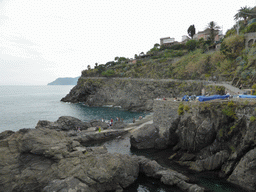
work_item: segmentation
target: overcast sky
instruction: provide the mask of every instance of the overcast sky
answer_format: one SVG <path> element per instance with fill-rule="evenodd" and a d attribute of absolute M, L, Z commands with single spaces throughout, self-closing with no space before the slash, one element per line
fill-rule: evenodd
<path fill-rule="evenodd" d="M 182 35 L 187 35 L 187 30 L 190 25 L 194 24 L 197 32 L 205 29 L 210 21 L 214 21 L 222 28 L 224 33 L 235 24 L 233 17 L 241 7 L 248 6 L 253 8 L 256 4 L 256 0 L 193 0 L 182 0 L 178 1 L 168 0 L 0 0 L 0 85 L 45 85 L 59 77 L 73 77 L 80 76 L 82 70 L 87 68 L 87 65 L 94 66 L 95 62 L 101 64 L 114 60 L 116 56 L 122 56 L 132 58 L 141 52 L 147 52 L 156 43 L 160 43 L 160 37 L 174 37 L 176 41 L 181 41 Z"/>

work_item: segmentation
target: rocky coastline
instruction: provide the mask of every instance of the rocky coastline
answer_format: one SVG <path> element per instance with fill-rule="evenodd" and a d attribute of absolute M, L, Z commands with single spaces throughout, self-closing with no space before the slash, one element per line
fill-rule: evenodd
<path fill-rule="evenodd" d="M 142 156 L 118 154 L 116 153 L 112 154 L 108 153 L 105 147 L 88 147 L 84 144 L 82 145 L 84 139 L 80 140 L 82 138 L 86 138 L 88 135 L 98 141 L 112 138 L 126 133 L 126 131 L 118 129 L 114 130 L 104 129 L 100 132 L 93 127 L 96 121 L 84 122 L 72 117 L 61 117 L 55 122 L 43 121 L 39 121 L 35 129 L 22 129 L 16 132 L 8 131 L 0 133 L 0 151 L 2 155 L 0 157 L 0 191 L 42 191 L 46 192 L 55 191 L 89 191 L 93 192 L 100 191 L 122 191 L 136 180 L 139 174 L 142 173 L 148 177 L 159 179 L 166 185 L 174 185 L 185 191 L 206 191 L 201 187 L 191 182 L 188 177 L 169 168 L 163 167 L 156 162 L 148 159 Z M 101 133 L 106 133 L 113 132 L 112 136 L 105 135 L 105 138 L 99 137 Z M 74 128 L 81 125 L 82 129 L 81 132 L 75 132 Z M 134 130 L 128 126 L 127 130 Z"/>
<path fill-rule="evenodd" d="M 139 174 L 161 180 L 163 184 L 176 186 L 185 191 L 208 191 L 204 187 L 200 186 L 187 176 L 167 167 L 163 167 L 156 162 L 141 156 L 113 153 L 109 153 L 104 146 L 92 147 L 92 143 L 100 143 L 120 137 L 129 137 L 131 148 L 139 149 L 154 149 L 159 150 L 172 149 L 173 155 L 164 158 L 186 167 L 192 171 L 199 172 L 213 171 L 218 173 L 219 177 L 238 185 L 247 191 L 255 191 L 256 185 L 255 159 L 256 141 L 255 121 L 256 117 L 256 103 L 251 100 L 222 100 L 201 103 L 197 102 L 178 102 L 173 100 L 173 96 L 180 96 L 184 94 L 196 94 L 203 86 L 201 82 L 160 81 L 136 81 L 131 79 L 119 80 L 121 79 L 80 78 L 78 83 L 62 101 L 69 102 L 82 102 L 90 106 L 100 106 L 107 105 L 120 106 L 124 109 L 138 111 L 154 111 L 153 115 L 133 124 L 125 124 L 117 121 L 111 129 L 103 122 L 95 120 L 88 122 L 83 122 L 73 117 L 64 116 L 53 122 L 43 120 L 39 121 L 35 129 L 22 129 L 16 132 L 8 131 L 0 133 L 0 191 L 103 191 L 121 191 L 136 181 Z M 218 88 L 210 87 L 213 93 L 218 93 Z M 168 99 L 155 100 L 157 97 L 164 97 Z"/>

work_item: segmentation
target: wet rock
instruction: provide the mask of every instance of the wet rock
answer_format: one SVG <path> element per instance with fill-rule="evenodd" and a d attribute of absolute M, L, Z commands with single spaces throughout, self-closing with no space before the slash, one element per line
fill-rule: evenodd
<path fill-rule="evenodd" d="M 152 124 L 144 125 L 143 127 L 139 129 L 134 131 L 130 137 L 131 147 L 139 149 L 147 149 L 154 148 L 155 146 L 155 141 L 158 137 L 159 139 L 158 129 Z"/>

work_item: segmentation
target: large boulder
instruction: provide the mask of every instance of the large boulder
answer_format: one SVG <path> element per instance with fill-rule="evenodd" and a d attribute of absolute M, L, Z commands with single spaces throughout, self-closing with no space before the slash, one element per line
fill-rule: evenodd
<path fill-rule="evenodd" d="M 57 121 L 58 124 L 62 131 L 63 130 L 67 131 L 69 130 L 73 130 L 79 127 L 80 127 L 81 130 L 86 130 L 89 126 L 90 128 L 90 124 L 89 124 L 78 119 L 70 116 L 61 116 Z"/>
<path fill-rule="evenodd" d="M 53 122 L 52 122 L 45 120 L 41 120 L 37 122 L 36 128 L 46 128 L 59 130 L 66 131 L 75 130 L 78 128 L 80 128 L 80 130 L 85 130 L 90 127 L 92 127 L 90 123 L 84 122 L 74 117 L 68 116 L 61 116 L 57 121 Z"/>
<path fill-rule="evenodd" d="M 131 147 L 138 149 L 147 149 L 154 148 L 155 146 L 156 139 L 159 138 L 159 134 L 158 130 L 156 126 L 152 124 L 149 124 L 145 125 L 139 129 L 135 130 L 130 137 Z"/>

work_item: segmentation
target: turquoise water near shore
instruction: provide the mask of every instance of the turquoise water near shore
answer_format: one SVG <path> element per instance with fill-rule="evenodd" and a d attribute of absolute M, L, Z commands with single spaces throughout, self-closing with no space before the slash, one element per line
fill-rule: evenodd
<path fill-rule="evenodd" d="M 101 120 L 101 118 L 108 119 L 114 118 L 118 117 L 123 118 L 126 123 L 131 123 L 133 116 L 137 118 L 141 115 L 144 116 L 148 113 L 143 113 L 129 112 L 118 108 L 100 107 L 87 107 L 81 103 L 75 104 L 61 102 L 60 99 L 70 92 L 69 91 L 74 87 L 72 86 L 0 86 L 0 132 L 7 130 L 11 130 L 16 131 L 22 128 L 34 128 L 39 120 L 44 120 L 55 121 L 61 116 L 72 116 L 77 118 L 83 121 L 89 121 L 93 119 Z"/>

